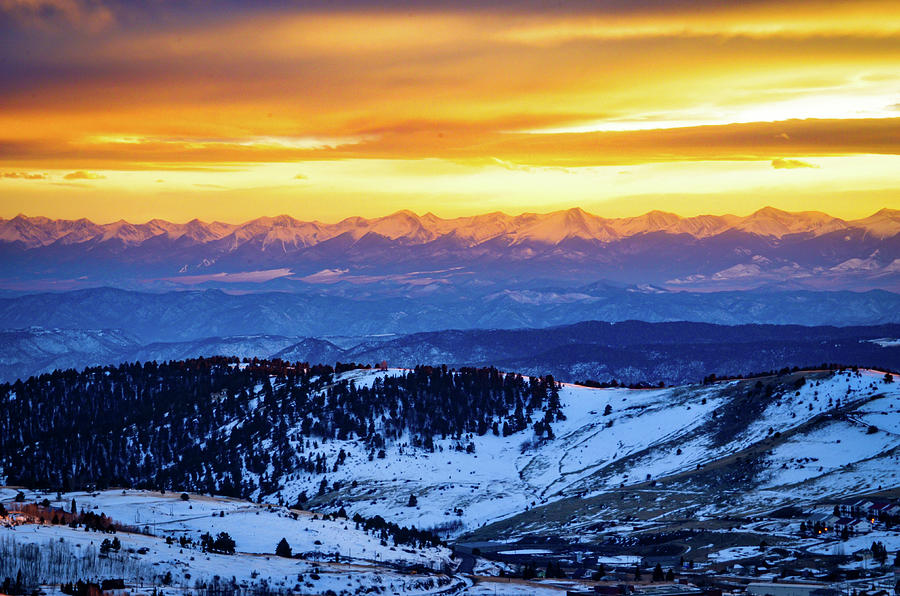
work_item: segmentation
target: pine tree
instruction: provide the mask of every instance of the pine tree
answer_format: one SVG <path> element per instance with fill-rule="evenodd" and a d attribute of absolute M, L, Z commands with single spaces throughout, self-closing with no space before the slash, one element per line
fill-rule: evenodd
<path fill-rule="evenodd" d="M 292 549 L 284 536 L 278 544 L 275 551 L 276 556 L 288 558 L 292 557 Z"/>

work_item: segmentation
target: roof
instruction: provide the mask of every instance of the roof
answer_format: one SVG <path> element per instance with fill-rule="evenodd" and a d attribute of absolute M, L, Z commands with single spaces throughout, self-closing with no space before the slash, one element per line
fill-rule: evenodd
<path fill-rule="evenodd" d="M 748 584 L 748 587 L 798 587 L 796 586 L 811 588 L 823 588 L 830 587 L 826 584 L 812 583 L 787 583 L 765 582 L 755 582 Z"/>
<path fill-rule="evenodd" d="M 811 514 L 808 518 L 815 521 L 822 521 L 834 519 L 838 518 L 832 513 L 817 512 Z"/>

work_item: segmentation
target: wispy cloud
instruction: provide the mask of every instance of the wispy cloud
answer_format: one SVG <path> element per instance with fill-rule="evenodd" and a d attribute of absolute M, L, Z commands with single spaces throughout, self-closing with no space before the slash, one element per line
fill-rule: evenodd
<path fill-rule="evenodd" d="M 773 169 L 789 169 L 812 168 L 819 168 L 817 166 L 807 162 L 795 159 L 777 158 L 772 160 L 771 165 Z"/>
<path fill-rule="evenodd" d="M 66 180 L 96 180 L 103 179 L 106 177 L 97 173 L 83 170 L 79 170 L 67 174 L 62 177 Z"/>
<path fill-rule="evenodd" d="M 12 171 L 0 173 L 0 177 L 10 179 L 39 180 L 44 180 L 48 178 L 48 175 L 43 173 L 17 172 Z"/>
<path fill-rule="evenodd" d="M 116 22 L 113 13 L 104 3 L 96 0 L 85 1 L 77 0 L 0 0 L 0 12 L 6 13 L 24 25 L 44 29 L 57 29 L 61 27 L 70 27 L 90 32 L 98 32 L 106 29 Z"/>

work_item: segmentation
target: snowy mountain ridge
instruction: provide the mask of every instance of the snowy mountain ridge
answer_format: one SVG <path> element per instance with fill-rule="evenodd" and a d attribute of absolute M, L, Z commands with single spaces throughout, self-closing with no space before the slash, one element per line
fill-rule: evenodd
<path fill-rule="evenodd" d="M 142 224 L 134 224 L 123 220 L 106 224 L 97 224 L 86 219 L 72 220 L 55 220 L 44 217 L 29 217 L 22 214 L 10 219 L 0 219 L 0 242 L 20 243 L 29 248 L 45 246 L 58 242 L 63 245 L 116 240 L 127 246 L 139 245 L 152 239 L 174 241 L 192 244 L 220 243 L 226 252 L 254 242 L 263 250 L 286 250 L 313 246 L 340 237 L 356 241 L 369 234 L 413 244 L 431 242 L 446 236 L 462 239 L 473 246 L 492 240 L 515 244 L 530 243 L 557 244 L 565 240 L 578 239 L 603 242 L 651 233 L 687 234 L 696 238 L 705 238 L 733 230 L 776 238 L 792 234 L 810 234 L 815 236 L 840 230 L 860 229 L 873 236 L 883 238 L 900 233 L 900 211 L 885 208 L 870 216 L 854 220 L 844 220 L 819 212 L 788 212 L 766 206 L 748 216 L 720 215 L 703 215 L 687 217 L 660 211 L 652 211 L 640 216 L 619 218 L 605 218 L 577 208 L 543 214 L 529 213 L 513 216 L 498 212 L 448 219 L 438 217 L 430 213 L 420 216 L 408 210 L 377 218 L 352 217 L 333 223 L 298 220 L 290 216 L 262 217 L 239 224 L 195 220 L 182 224 L 155 219 Z"/>

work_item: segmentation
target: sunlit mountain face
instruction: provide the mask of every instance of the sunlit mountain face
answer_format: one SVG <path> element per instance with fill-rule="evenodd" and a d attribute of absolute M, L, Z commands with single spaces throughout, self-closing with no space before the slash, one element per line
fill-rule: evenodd
<path fill-rule="evenodd" d="M 303 221 L 337 222 L 348 217 L 382 217 L 404 208 L 442 218 L 470 217 L 493 211 L 549 213 L 578 206 L 607 218 L 626 218 L 657 210 L 686 217 L 704 214 L 748 216 L 766 205 L 787 211 L 822 211 L 849 222 L 898 205 L 900 122 L 900 33 L 895 2 L 877 0 L 719 3 L 654 0 L 550 3 L 528 1 L 380 3 L 358 0 L 331 2 L 135 2 L 92 0 L 1 0 L 0 17 L 0 216 L 10 219 L 18 213 L 92 222 L 223 221 L 229 225 L 181 233 L 164 222 L 103 229 L 129 246 L 163 234 L 225 238 L 244 228 L 238 223 L 284 213 Z M 573 221 L 573 238 L 621 238 L 621 228 L 594 229 Z M 684 232 L 696 238 L 715 234 L 719 224 L 692 220 Z M 309 245 L 320 233 L 312 226 L 285 241 Z M 96 236 L 87 224 L 70 239 Z M 425 222 L 426 235 L 443 233 Z"/>
<path fill-rule="evenodd" d="M 786 212 L 768 206 L 744 217 L 734 215 L 683 217 L 660 210 L 629 218 L 604 218 L 576 208 L 541 214 L 529 213 L 513 216 L 499 212 L 449 219 L 403 211 L 377 218 L 352 217 L 333 223 L 299 220 L 287 215 L 259 218 L 239 224 L 193 220 L 183 224 L 157 219 L 144 223 L 115 222 L 101 225 L 86 219 L 58 220 L 20 215 L 0 222 L 0 288 L 8 290 L 65 290 L 109 285 L 132 289 L 215 288 L 248 291 L 286 290 L 340 293 L 356 299 L 394 294 L 439 297 L 461 293 L 470 296 L 549 288 L 552 296 L 516 295 L 525 302 L 573 302 L 591 296 L 584 286 L 612 283 L 615 287 L 634 286 L 643 291 L 786 289 L 839 290 L 900 290 L 900 211 L 885 208 L 865 218 L 845 220 L 820 212 Z"/>

